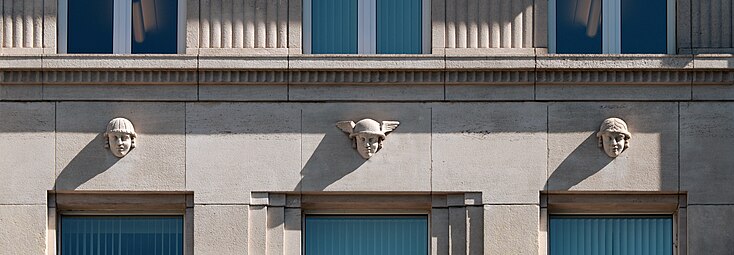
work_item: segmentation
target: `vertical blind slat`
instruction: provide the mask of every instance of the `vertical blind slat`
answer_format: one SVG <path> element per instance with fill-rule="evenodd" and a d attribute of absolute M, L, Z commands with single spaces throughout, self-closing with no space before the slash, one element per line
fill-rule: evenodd
<path fill-rule="evenodd" d="M 179 216 L 63 216 L 61 222 L 61 250 L 63 255 L 80 255 L 95 254 L 124 255 L 128 254 L 145 255 L 178 255 L 182 254 L 183 238 L 183 219 Z"/>
<path fill-rule="evenodd" d="M 639 254 L 662 255 L 672 255 L 672 218 L 663 216 L 657 217 L 608 217 L 559 216 L 550 218 L 550 255 L 570 255 L 583 254 L 606 255 Z"/>

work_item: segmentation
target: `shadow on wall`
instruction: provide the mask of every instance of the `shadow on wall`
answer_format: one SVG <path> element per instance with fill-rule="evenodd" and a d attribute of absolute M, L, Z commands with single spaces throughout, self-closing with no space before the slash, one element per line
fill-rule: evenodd
<path fill-rule="evenodd" d="M 74 190 L 83 184 L 115 165 L 121 159 L 112 155 L 109 150 L 104 148 L 104 133 L 99 133 L 82 149 L 74 157 L 59 174 L 56 179 L 55 190 Z"/>
<path fill-rule="evenodd" d="M 301 173 L 302 177 L 295 190 L 318 191 L 323 191 L 331 184 L 351 173 L 367 162 L 367 160 L 362 158 L 352 146 L 353 140 L 339 130 L 339 133 L 330 132 L 326 132 L 318 145 L 313 151 L 313 153 L 302 168 Z"/>
<path fill-rule="evenodd" d="M 595 174 L 601 170 L 615 159 L 607 156 L 598 146 L 598 139 L 595 132 L 593 132 L 561 162 L 557 168 L 548 178 L 548 184 L 553 183 L 552 190 L 568 190 Z"/>

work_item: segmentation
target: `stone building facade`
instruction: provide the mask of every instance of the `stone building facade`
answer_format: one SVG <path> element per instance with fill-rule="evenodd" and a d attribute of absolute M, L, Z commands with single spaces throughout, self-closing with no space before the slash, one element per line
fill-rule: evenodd
<path fill-rule="evenodd" d="M 59 20 L 61 0 L 0 0 L 0 254 L 59 254 L 60 218 L 68 214 L 171 214 L 183 216 L 183 254 L 304 254 L 303 220 L 306 215 L 327 212 L 370 214 L 405 212 L 424 214 L 429 218 L 429 254 L 549 254 L 549 218 L 556 214 L 629 215 L 651 214 L 668 215 L 673 221 L 673 254 L 730 254 L 734 253 L 734 123 L 734 13 L 732 0 L 672 0 L 673 54 L 551 54 L 548 49 L 550 0 L 425 0 L 427 53 L 423 54 L 305 54 L 304 3 L 300 0 L 179 0 L 179 54 L 59 54 L 63 35 Z M 401 123 L 385 139 L 380 150 L 367 160 L 351 147 L 354 142 L 335 124 L 367 118 Z M 603 120 L 612 117 L 623 119 L 630 128 L 629 148 L 613 159 L 598 147 L 597 133 Z M 105 149 L 105 126 L 115 117 L 129 118 L 137 134 L 136 147 L 120 159 Z"/>

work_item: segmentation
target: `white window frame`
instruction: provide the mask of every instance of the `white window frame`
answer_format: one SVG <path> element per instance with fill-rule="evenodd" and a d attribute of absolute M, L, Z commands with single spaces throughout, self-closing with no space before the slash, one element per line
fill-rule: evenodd
<path fill-rule="evenodd" d="M 132 26 L 131 22 L 132 16 L 132 7 L 131 0 L 113 0 L 113 50 L 112 54 L 131 54 L 131 46 Z M 58 0 L 58 31 L 57 42 L 59 54 L 67 54 L 68 32 L 68 0 Z M 186 17 L 186 0 L 177 0 L 177 48 L 176 50 L 178 54 L 185 53 Z"/>
<path fill-rule="evenodd" d="M 357 54 L 376 54 L 376 37 L 377 33 L 376 28 L 377 17 L 376 8 L 377 0 L 357 0 L 358 12 L 357 22 L 358 36 L 357 40 L 358 46 L 358 50 Z M 430 54 L 431 48 L 431 0 L 422 0 L 422 36 L 421 40 L 422 44 L 422 54 Z M 311 54 L 312 34 L 312 0 L 303 0 L 303 54 Z"/>
<path fill-rule="evenodd" d="M 621 0 L 602 0 L 602 54 L 621 54 Z M 666 19 L 666 48 L 667 54 L 676 54 L 675 42 L 676 40 L 676 32 L 675 28 L 676 20 L 676 5 L 675 0 L 667 0 Z M 557 0 L 548 0 L 548 51 L 552 54 L 556 54 L 556 37 L 557 33 L 556 26 L 556 6 Z"/>

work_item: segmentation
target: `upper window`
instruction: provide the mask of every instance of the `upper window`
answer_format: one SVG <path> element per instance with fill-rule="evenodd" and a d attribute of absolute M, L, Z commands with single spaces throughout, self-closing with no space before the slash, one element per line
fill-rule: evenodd
<path fill-rule="evenodd" d="M 185 1 L 175 0 L 59 0 L 59 53 L 108 53 L 125 54 L 129 53 L 150 54 L 170 54 L 181 52 L 183 47 L 183 42 L 180 38 L 183 34 L 183 5 Z"/>
<path fill-rule="evenodd" d="M 549 53 L 564 53 L 591 54 L 598 53 L 621 54 L 675 54 L 675 29 L 674 25 L 675 7 L 675 1 L 670 0 L 549 0 Z"/>
<path fill-rule="evenodd" d="M 323 54 L 417 54 L 430 52 L 430 38 L 429 0 L 304 0 L 304 53 Z"/>
<path fill-rule="evenodd" d="M 673 255 L 673 221 L 671 216 L 550 216 L 549 249 L 550 255 L 583 254 L 612 255 L 625 254 Z"/>
<path fill-rule="evenodd" d="M 121 255 L 125 254 L 154 255 L 164 254 L 175 255 L 183 255 L 183 216 L 71 216 L 63 215 L 60 221 L 60 239 L 59 254 L 63 255 L 90 254 L 100 254 Z"/>
<path fill-rule="evenodd" d="M 374 254 L 389 255 L 428 255 L 428 220 L 426 215 L 406 215 L 386 216 L 368 215 L 364 216 L 354 215 L 307 215 L 305 219 L 304 237 L 305 241 L 304 247 L 305 255 L 326 255 L 359 254 L 370 255 Z"/>

